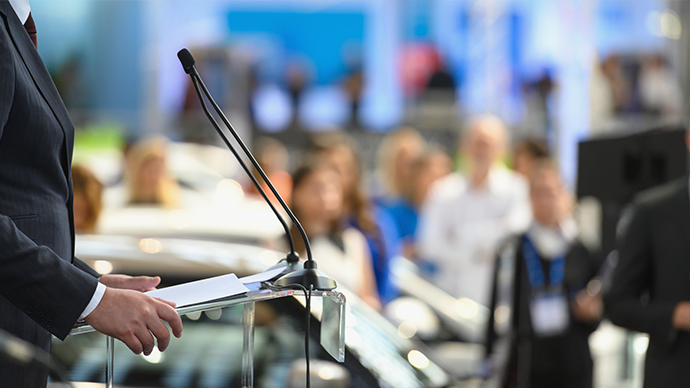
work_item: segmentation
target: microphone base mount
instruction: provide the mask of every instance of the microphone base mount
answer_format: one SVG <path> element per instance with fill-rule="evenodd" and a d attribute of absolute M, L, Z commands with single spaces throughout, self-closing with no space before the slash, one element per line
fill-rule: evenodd
<path fill-rule="evenodd" d="M 297 284 L 302 286 L 309 291 L 310 287 L 314 290 L 326 291 L 335 289 L 337 285 L 335 281 L 319 271 L 317 268 L 304 268 L 285 275 L 274 282 L 274 285 L 284 287 L 292 287 Z"/>
<path fill-rule="evenodd" d="M 283 271 L 273 279 L 276 279 L 293 272 L 303 269 L 303 264 L 299 261 L 299 257 L 296 255 L 289 254 L 286 258 L 282 259 L 277 263 L 266 270 L 267 271 L 279 268 L 283 268 Z"/>

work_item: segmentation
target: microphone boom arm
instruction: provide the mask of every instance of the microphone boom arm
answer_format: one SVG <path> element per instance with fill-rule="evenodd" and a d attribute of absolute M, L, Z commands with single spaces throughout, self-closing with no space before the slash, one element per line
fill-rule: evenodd
<path fill-rule="evenodd" d="M 299 258 L 295 250 L 293 240 L 286 223 L 270 201 L 256 178 L 250 172 L 248 168 L 228 139 L 209 110 L 204 100 L 204 94 L 228 129 L 258 172 L 298 230 L 305 244 L 307 259 L 304 263 L 302 268 L 286 274 L 275 281 L 275 285 L 281 287 L 299 287 L 309 291 L 308 295 L 311 295 L 311 290 L 334 290 L 338 284 L 333 280 L 319 271 L 312 256 L 311 246 L 307 235 L 303 227 L 278 192 L 248 148 L 215 101 L 206 87 L 196 68 L 194 59 L 188 49 L 183 49 L 178 52 L 178 56 L 186 73 L 190 75 L 193 84 L 200 100 L 204 112 L 218 133 L 241 165 L 265 200 L 274 212 L 285 229 L 291 248 L 291 252 L 288 256 L 288 267 L 292 266 L 290 259 L 299 263 Z"/>
<path fill-rule="evenodd" d="M 313 261 L 311 247 L 305 231 L 297 219 L 271 182 L 261 167 L 239 135 L 224 114 L 211 95 L 197 71 L 196 67 L 193 67 L 190 75 L 195 78 L 214 109 L 228 129 L 243 151 L 247 156 L 262 178 L 288 215 L 295 226 L 298 230 L 305 244 L 308 261 Z M 217 127 L 217 131 L 221 133 L 220 129 Z M 228 144 L 227 140 L 224 138 Z"/>
<path fill-rule="evenodd" d="M 296 255 L 294 243 L 291 237 L 289 228 L 286 222 L 280 215 L 278 211 L 269 199 L 257 180 L 251 173 L 248 167 L 235 149 L 231 144 L 208 109 L 199 88 L 198 82 L 194 75 L 192 75 L 192 82 L 201 102 L 202 109 L 211 122 L 213 126 L 220 136 L 226 145 L 230 150 L 238 161 L 241 166 L 256 187 L 258 191 L 274 213 L 285 230 L 290 247 L 290 253 Z"/>

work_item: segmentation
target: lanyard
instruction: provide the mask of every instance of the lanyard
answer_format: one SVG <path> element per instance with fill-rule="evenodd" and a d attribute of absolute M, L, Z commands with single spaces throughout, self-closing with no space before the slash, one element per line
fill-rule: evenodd
<path fill-rule="evenodd" d="M 528 277 L 533 290 L 540 290 L 544 289 L 546 284 L 545 282 L 543 269 L 539 257 L 533 244 L 527 236 L 524 236 L 523 241 L 523 252 L 528 274 Z M 559 256 L 551 261 L 549 277 L 549 287 L 556 290 L 560 289 L 563 283 L 564 276 L 565 256 Z"/>

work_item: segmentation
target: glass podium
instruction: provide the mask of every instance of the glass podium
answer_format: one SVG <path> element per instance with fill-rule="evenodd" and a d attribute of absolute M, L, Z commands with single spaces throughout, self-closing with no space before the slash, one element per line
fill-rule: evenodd
<path fill-rule="evenodd" d="M 297 290 L 282 290 L 278 291 L 262 289 L 224 299 L 211 301 L 189 306 L 180 307 L 175 310 L 181 315 L 197 313 L 239 305 L 244 305 L 243 319 L 242 388 L 252 388 L 254 383 L 254 333 L 255 303 L 270 300 L 288 297 L 305 297 L 305 292 Z M 323 348 L 337 361 L 343 363 L 345 354 L 344 345 L 345 317 L 345 296 L 340 292 L 334 290 L 330 291 L 312 291 L 312 298 L 318 298 L 322 300 L 321 308 L 313 312 L 321 322 L 321 335 L 320 342 Z M 105 388 L 113 388 L 114 354 L 114 337 L 106 337 L 106 361 Z M 82 324 L 73 328 L 69 335 L 77 335 L 95 331 L 90 325 Z"/>

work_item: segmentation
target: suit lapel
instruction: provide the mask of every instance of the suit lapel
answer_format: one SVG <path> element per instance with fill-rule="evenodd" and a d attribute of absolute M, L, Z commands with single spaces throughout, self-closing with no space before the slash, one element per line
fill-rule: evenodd
<path fill-rule="evenodd" d="M 10 36 L 18 52 L 29 71 L 33 80 L 39 91 L 50 107 L 60 125 L 65 137 L 66 147 L 66 158 L 64 168 L 67 177 L 71 176 L 70 171 L 72 155 L 72 146 L 74 139 L 73 126 L 71 120 L 52 80 L 39 55 L 26 31 L 14 12 L 8 1 L 0 1 L 0 12 L 4 13 L 7 19 Z"/>

